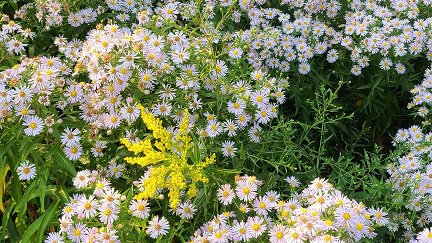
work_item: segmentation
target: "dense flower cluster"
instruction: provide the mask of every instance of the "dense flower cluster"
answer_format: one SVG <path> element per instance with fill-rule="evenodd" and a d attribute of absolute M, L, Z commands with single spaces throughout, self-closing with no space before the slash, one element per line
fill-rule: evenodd
<path fill-rule="evenodd" d="M 236 183 L 234 187 L 229 184 L 222 185 L 218 191 L 218 200 L 224 205 L 231 205 L 226 211 L 216 216 L 210 221 L 201 226 L 190 242 L 246 242 L 253 239 L 259 239 L 263 242 L 279 243 L 284 242 L 357 242 L 363 238 L 373 239 L 377 235 L 374 231 L 377 227 L 386 225 L 388 222 L 387 213 L 381 209 L 367 208 L 364 204 L 348 198 L 324 179 L 317 178 L 304 190 L 287 201 L 281 200 L 281 196 L 277 191 L 260 192 L 260 186 L 263 182 L 252 176 L 241 176 L 236 179 Z M 232 207 L 233 211 L 229 211 Z"/>
<path fill-rule="evenodd" d="M 69 240 L 76 243 L 85 242 L 120 242 L 118 229 L 124 226 L 118 222 L 120 217 L 125 217 L 130 219 L 133 216 L 142 219 L 147 219 L 150 214 L 149 203 L 145 200 L 132 200 L 113 188 L 107 177 L 115 173 L 106 173 L 106 170 L 98 171 L 93 171 L 85 170 L 79 172 L 73 181 L 76 188 L 86 189 L 91 191 L 90 195 L 84 194 L 74 194 L 71 198 L 69 203 L 62 208 L 62 217 L 59 219 L 60 223 L 60 231 L 51 233 L 45 241 L 50 243 L 57 242 L 63 242 L 65 237 Z M 152 238 L 156 238 L 160 235 L 165 235 L 169 229 L 169 224 L 165 218 L 155 215 L 152 219 L 148 221 L 147 233 Z M 125 216 L 120 211 L 128 209 L 131 215 Z"/>
<path fill-rule="evenodd" d="M 429 242 L 432 238 L 432 234 L 427 233 L 428 229 L 422 229 L 429 226 L 432 221 L 431 208 L 432 196 L 432 166 L 430 159 L 432 155 L 431 151 L 432 133 L 429 128 L 430 122 L 426 120 L 422 127 L 414 125 L 407 129 L 400 129 L 396 134 L 394 143 L 398 148 L 399 156 L 395 162 L 388 165 L 387 171 L 390 175 L 388 182 L 392 187 L 394 193 L 393 197 L 396 202 L 407 202 L 405 208 L 409 210 L 408 213 L 394 213 L 391 217 L 392 220 L 388 227 L 392 231 L 398 231 L 400 224 L 405 232 L 404 237 L 411 242 Z M 432 84 L 432 74 L 431 67 L 425 71 L 425 77 L 420 85 L 415 86 L 411 91 L 413 96 L 412 101 L 408 105 L 409 109 L 416 107 L 416 115 L 427 118 L 429 111 L 427 107 L 429 106 L 431 97 L 430 85 Z M 418 233 L 417 238 L 414 233 Z"/>
<path fill-rule="evenodd" d="M 24 105 L 30 115 L 36 111 L 26 106 L 32 102 L 33 94 L 42 93 L 33 97 L 48 107 L 54 99 L 57 107 L 63 109 L 70 105 L 79 107 L 81 119 L 89 123 L 90 137 L 94 138 L 100 129 L 116 129 L 124 122 L 130 125 L 140 115 L 133 98 L 137 96 L 136 88 L 142 92 L 138 95 L 149 98 L 145 104 L 154 115 L 171 119 L 171 123 L 179 123 L 186 107 L 192 112 L 196 131 L 201 137 L 218 137 L 227 134 L 230 140 L 220 138 L 219 142 L 223 156 L 235 157 L 237 149 L 234 136 L 247 135 L 252 141 L 259 142 L 261 127 L 277 115 L 278 106 L 285 102 L 284 90 L 288 82 L 284 78 L 275 79 L 280 74 L 289 71 L 294 62 L 298 62 L 298 73 L 305 74 L 310 71 L 312 56 L 325 56 L 328 62 L 333 63 L 346 51 L 353 63 L 352 71 L 356 76 L 373 60 L 384 70 L 394 68 L 397 73 L 405 73 L 405 54 L 419 55 L 423 53 L 430 59 L 431 43 L 428 38 L 431 21 L 421 10 L 430 5 L 430 1 L 416 2 L 395 1 L 389 4 L 382 2 L 353 1 L 342 11 L 339 1 L 281 1 L 281 8 L 265 7 L 266 1 L 209 1 L 200 7 L 195 2 L 185 3 L 174 2 L 155 7 L 148 1 L 110 1 L 96 9 L 88 8 L 72 12 L 67 5 L 54 1 L 25 4 L 16 12 L 16 17 L 24 20 L 32 17 L 28 12 L 38 9 L 36 17 L 48 26 L 61 25 L 66 18 L 72 27 L 96 21 L 97 15 L 103 13 L 105 7 L 116 14 L 118 24 L 100 25 L 89 32 L 84 42 L 76 39 L 68 41 L 61 36 L 54 41 L 66 58 L 46 58 L 51 64 L 37 62 L 39 67 L 24 76 L 27 69 L 26 60 L 11 69 L 1 72 L 0 77 L 3 105 L 2 109 L 3 117 L 7 117 L 16 104 Z M 24 30 L 16 21 L 8 21 L 2 28 L 3 41 L 11 52 L 22 53 L 26 44 L 12 42 L 14 33 L 23 32 L 24 36 L 33 36 L 31 31 Z M 233 31 L 223 30 L 221 23 L 213 24 L 217 7 L 230 10 L 223 16 L 223 20 L 237 23 L 243 18 L 250 23 L 250 28 Z M 44 126 L 41 118 L 29 116 L 23 124 L 28 127 L 26 133 L 32 136 L 39 134 Z M 200 32 L 188 30 L 175 25 L 172 21 L 179 20 L 190 21 L 199 14 L 206 20 L 199 24 Z M 79 142 L 66 142 L 65 151 L 69 159 L 76 160 L 85 152 Z M 97 139 L 92 141 L 93 147 L 92 154 L 96 157 L 102 156 L 106 143 Z M 30 93 L 24 100 L 15 98 L 14 90 Z M 65 130 L 64 136 L 71 136 L 74 141 L 79 141 L 79 134 L 71 135 L 70 130 Z M 84 72 L 91 82 L 81 83 L 79 78 Z M 175 31 L 161 32 L 161 26 L 174 27 Z M 135 138 L 134 130 L 126 130 L 127 135 Z M 57 86 L 64 87 L 60 93 L 52 92 Z M 223 44 L 223 48 L 213 48 L 213 44 Z M 419 113 L 428 113 L 425 107 Z M 205 10 L 200 14 L 198 7 Z M 217 104 L 210 102 L 216 98 Z M 247 133 L 241 132 L 248 127 Z"/>
<path fill-rule="evenodd" d="M 253 176 L 236 176 L 236 185 L 225 184 L 220 187 L 214 200 L 219 202 L 225 211 L 216 216 L 210 221 L 199 227 L 189 242 L 246 242 L 255 239 L 272 242 L 303 242 L 307 240 L 314 242 L 341 242 L 358 241 L 363 238 L 373 239 L 376 235 L 375 229 L 388 223 L 387 214 L 380 209 L 368 208 L 363 204 L 349 199 L 336 189 L 324 179 L 317 178 L 304 190 L 287 201 L 282 200 L 282 196 L 276 191 L 261 192 L 260 186 L 264 183 Z M 82 242 L 122 242 L 122 237 L 119 231 L 123 226 L 119 217 L 132 220 L 130 226 L 136 227 L 140 225 L 136 219 L 147 220 L 146 233 L 151 238 L 162 238 L 170 228 L 170 222 L 163 216 L 155 215 L 149 220 L 151 214 L 150 201 L 141 199 L 135 200 L 115 190 L 108 179 L 106 172 L 83 170 L 73 180 L 77 188 L 86 189 L 90 193 L 82 194 L 75 194 L 63 208 L 60 223 L 61 228 L 58 233 L 52 232 L 45 241 L 50 243 L 67 239 L 77 243 Z M 192 220 L 197 209 L 191 201 L 183 201 L 175 207 L 171 214 L 178 215 L 181 219 Z M 295 178 L 288 178 L 291 183 L 287 183 L 287 187 L 295 188 L 297 182 Z M 160 196 L 155 200 L 161 200 L 164 196 Z"/>
<path fill-rule="evenodd" d="M 289 87 L 288 74 L 303 77 L 314 74 L 316 62 L 335 64 L 347 59 L 345 70 L 358 77 L 366 67 L 376 65 L 384 72 L 400 76 L 413 70 L 410 62 L 419 55 L 432 62 L 432 1 L 375 0 L 329 1 L 280 0 L 238 0 L 183 1 L 119 0 L 93 1 L 85 6 L 55 0 L 41 1 L 20 4 L 13 17 L 1 14 L 0 49 L 0 63 L 11 56 L 10 65 L 0 70 L 0 129 L 10 133 L 20 126 L 19 137 L 23 133 L 29 139 L 38 139 L 40 153 L 57 154 L 53 144 L 58 144 L 71 168 L 81 163 L 105 168 L 99 171 L 82 170 L 72 179 L 76 189 L 85 190 L 83 194 L 73 196 L 62 210 L 59 231 L 50 234 L 45 242 L 124 242 L 123 221 L 130 220 L 141 238 L 162 239 L 198 214 L 205 190 L 216 186 L 207 172 L 216 162 L 215 151 L 224 156 L 217 160 L 230 165 L 242 151 L 245 142 L 261 142 L 263 129 L 272 126 L 272 119 L 281 118 L 280 111 L 287 98 L 285 92 Z M 401 227 L 407 242 L 431 242 L 432 163 L 430 164 L 432 133 L 428 131 L 430 123 L 427 119 L 422 125 L 399 130 L 394 142 L 403 154 L 388 167 L 389 183 L 393 190 L 394 204 L 404 204 L 408 212 L 389 212 L 389 218 L 383 209 L 367 208 L 364 204 L 348 198 L 323 179 L 316 179 L 304 190 L 287 201 L 282 200 L 283 195 L 273 190 L 262 192 L 260 186 L 264 183 L 253 176 L 238 176 L 234 184 L 223 184 L 214 196 L 205 195 L 207 201 L 221 204 L 215 206 L 216 216 L 197 230 L 190 242 L 234 242 L 254 240 L 266 242 L 355 242 L 376 237 L 375 229 L 384 226 L 396 233 Z M 413 99 L 407 108 L 415 108 L 417 115 L 427 118 L 432 100 L 432 66 L 425 71 L 424 80 L 411 91 Z M 61 29 L 52 44 L 59 50 L 57 54 L 34 57 L 32 49 L 37 32 Z M 12 170 L 22 182 L 45 176 L 41 163 L 22 158 L 24 162 L 12 163 Z M 135 184 L 128 191 L 119 191 L 108 177 L 118 180 L 126 179 Z M 136 157 L 125 157 L 131 169 L 114 162 L 127 153 L 126 149 Z M 288 178 L 287 183 L 292 190 L 299 184 L 296 178 Z M 170 219 L 166 211 L 181 219 L 179 224 Z M 85 30 L 81 39 L 70 32 Z M 140 117 L 151 134 L 144 134 Z M 9 166 L 0 171 L 8 176 Z M 29 156 L 35 160 L 41 156 L 36 153 Z M 42 183 L 32 183 L 45 186 L 47 176 Z M 133 163 L 145 168 L 134 168 Z"/>

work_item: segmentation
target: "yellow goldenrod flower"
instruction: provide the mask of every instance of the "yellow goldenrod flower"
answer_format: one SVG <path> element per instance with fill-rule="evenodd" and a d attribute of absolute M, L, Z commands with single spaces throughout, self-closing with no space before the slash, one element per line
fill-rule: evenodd
<path fill-rule="evenodd" d="M 203 172 L 204 168 L 215 162 L 215 154 L 207 158 L 203 161 L 192 163 L 188 161 L 188 151 L 192 149 L 191 138 L 188 134 L 188 130 L 189 114 L 187 109 L 184 113 L 184 118 L 180 125 L 180 129 L 175 138 L 162 126 L 162 121 L 155 117 L 151 114 L 146 112 L 142 105 L 137 105 L 141 110 L 141 116 L 148 129 L 152 131 L 152 137 L 132 145 L 132 143 L 126 139 L 123 138 L 119 141 L 124 144 L 128 149 L 136 155 L 140 154 L 140 157 L 128 157 L 124 159 L 131 164 L 138 164 L 143 167 L 152 165 L 149 178 L 143 182 L 143 191 L 134 197 L 137 200 L 147 198 L 156 197 L 157 188 L 169 189 L 168 194 L 171 208 L 175 208 L 180 202 L 180 193 L 188 187 L 187 195 L 191 198 L 196 196 L 197 192 L 196 184 L 199 182 L 208 183 L 208 179 Z M 152 138 L 157 139 L 152 144 Z"/>

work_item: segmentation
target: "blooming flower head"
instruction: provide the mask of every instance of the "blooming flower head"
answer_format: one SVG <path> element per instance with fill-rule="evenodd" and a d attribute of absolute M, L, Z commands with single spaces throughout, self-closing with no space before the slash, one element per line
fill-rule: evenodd
<path fill-rule="evenodd" d="M 160 219 L 159 216 L 160 215 L 157 215 L 153 217 L 153 219 L 149 222 L 149 226 L 148 226 L 146 231 L 150 236 L 152 238 L 157 238 L 158 236 L 167 234 L 170 227 L 168 222 L 163 215 Z"/>
<path fill-rule="evenodd" d="M 231 204 L 233 199 L 234 199 L 235 195 L 232 189 L 230 184 L 223 184 L 218 190 L 218 194 L 217 192 L 218 198 L 222 203 L 222 204 L 227 205 Z"/>
<path fill-rule="evenodd" d="M 128 209 L 132 211 L 132 215 L 140 218 L 143 219 L 147 218 L 149 216 L 150 208 L 149 209 L 147 200 L 136 200 L 138 201 L 133 200 L 132 199 L 131 204 Z"/>
<path fill-rule="evenodd" d="M 44 122 L 43 121 L 40 117 L 36 116 L 27 116 L 24 120 L 23 125 L 26 126 L 27 126 L 24 130 L 25 134 L 29 136 L 35 136 L 41 133 L 42 130 L 44 126 Z"/>
<path fill-rule="evenodd" d="M 257 194 L 257 186 L 256 184 L 246 180 L 242 180 L 240 181 L 239 181 L 237 186 L 236 189 L 236 193 L 240 200 L 247 201 L 249 201 L 255 198 Z"/>
<path fill-rule="evenodd" d="M 29 162 L 27 161 L 22 163 L 21 163 L 19 167 L 17 168 L 17 172 L 20 180 L 30 180 L 36 177 L 36 168 L 35 164 L 29 164 Z"/>

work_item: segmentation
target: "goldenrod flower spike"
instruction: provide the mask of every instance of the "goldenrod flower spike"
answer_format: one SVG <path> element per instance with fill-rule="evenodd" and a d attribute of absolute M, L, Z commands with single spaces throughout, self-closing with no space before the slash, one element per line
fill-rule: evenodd
<path fill-rule="evenodd" d="M 181 191 L 188 189 L 187 194 L 190 198 L 195 197 L 197 192 L 196 184 L 199 182 L 208 183 L 208 179 L 203 172 L 203 168 L 215 162 L 215 157 L 214 153 L 210 158 L 206 157 L 205 161 L 192 164 L 188 164 L 188 150 L 192 147 L 190 143 L 192 139 L 188 134 L 189 115 L 188 110 L 184 110 L 184 117 L 180 125 L 179 131 L 175 139 L 162 125 L 162 121 L 145 111 L 144 107 L 137 105 L 141 110 L 141 116 L 148 129 L 152 131 L 152 135 L 156 140 L 153 145 L 150 138 L 134 144 L 123 138 L 119 141 L 124 144 L 128 149 L 136 155 L 143 154 L 139 157 L 128 157 L 124 159 L 131 164 L 138 164 L 143 167 L 152 165 L 149 178 L 142 185 L 144 190 L 133 198 L 137 199 L 156 197 L 157 188 L 169 189 L 168 197 L 169 196 L 170 207 L 174 209 L 179 204 Z"/>

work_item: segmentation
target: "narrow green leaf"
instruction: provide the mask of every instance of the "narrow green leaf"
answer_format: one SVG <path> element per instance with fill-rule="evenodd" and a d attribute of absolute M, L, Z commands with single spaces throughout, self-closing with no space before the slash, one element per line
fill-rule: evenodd
<path fill-rule="evenodd" d="M 6 232 L 7 228 L 7 224 L 11 215 L 11 212 L 13 208 L 13 204 L 10 200 L 9 202 L 4 213 L 2 217 L 2 226 L 0 234 L 0 238 L 3 239 L 5 239 Z"/>
<path fill-rule="evenodd" d="M 21 202 L 20 200 L 15 208 L 14 213 L 18 212 L 19 210 L 20 216 L 21 217 L 23 217 L 26 211 L 27 203 L 30 199 L 31 200 L 30 196 L 33 191 L 36 187 L 39 182 L 39 180 L 34 180 L 31 185 L 27 188 L 22 197 Z"/>
<path fill-rule="evenodd" d="M 43 219 L 40 225 L 40 227 L 38 227 L 37 241 L 35 242 L 42 242 L 43 240 L 44 233 L 47 226 L 51 219 L 58 216 L 60 212 L 60 210 L 58 210 L 60 205 L 60 201 L 55 201 L 57 202 L 52 203 L 45 214 L 43 215 Z"/>
<path fill-rule="evenodd" d="M 57 148 L 52 155 L 52 156 L 56 162 L 57 162 L 64 168 L 73 176 L 75 176 L 77 173 L 72 163 L 69 159 L 67 159 L 63 152 L 60 149 L 58 145 Z"/>

